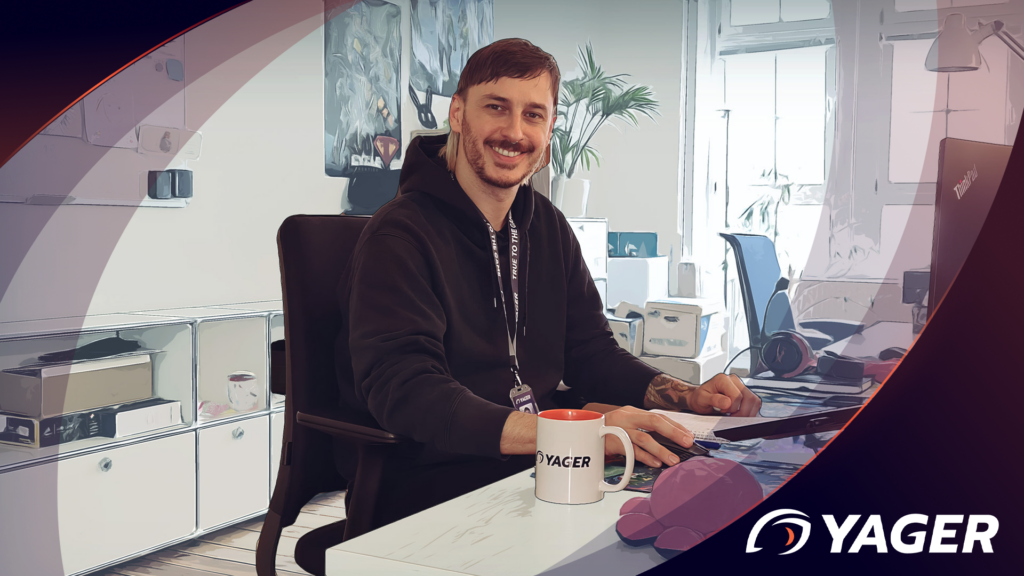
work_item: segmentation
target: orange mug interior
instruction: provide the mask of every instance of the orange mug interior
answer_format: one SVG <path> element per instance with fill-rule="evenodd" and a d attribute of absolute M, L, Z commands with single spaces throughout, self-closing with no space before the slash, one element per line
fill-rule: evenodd
<path fill-rule="evenodd" d="M 569 409 L 555 409 L 543 411 L 539 414 L 539 417 L 552 420 L 565 421 L 583 421 L 596 420 L 602 418 L 603 414 L 589 410 Z"/>

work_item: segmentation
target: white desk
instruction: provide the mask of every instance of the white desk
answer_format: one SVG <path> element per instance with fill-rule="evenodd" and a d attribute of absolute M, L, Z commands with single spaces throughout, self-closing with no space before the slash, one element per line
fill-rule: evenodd
<path fill-rule="evenodd" d="M 650 546 L 635 548 L 623 544 L 615 531 L 621 505 L 630 498 L 647 495 L 625 491 L 607 494 L 602 502 L 589 505 L 565 506 L 536 501 L 530 469 L 509 478 L 329 549 L 326 556 L 326 573 L 330 576 L 373 574 L 439 576 L 456 574 L 488 576 L 525 575 L 566 576 L 580 574 L 639 574 L 662 563 L 664 559 Z M 909 347 L 913 340 L 909 324 L 879 323 L 848 339 L 834 345 L 839 353 L 873 355 L 890 346 Z M 778 468 L 773 471 L 753 470 L 767 493 L 795 472 L 798 467 L 760 462 L 757 443 L 733 443 L 729 452 L 716 452 L 716 456 L 730 458 L 746 465 L 759 464 Z M 799 410 L 786 403 L 762 407 L 763 415 L 784 416 Z M 797 394 L 811 398 L 832 395 L 804 391 Z M 878 386 L 873 386 L 861 394 L 869 397 Z"/>
<path fill-rule="evenodd" d="M 916 337 L 913 333 L 913 327 L 911 323 L 893 322 L 877 322 L 860 333 L 826 346 L 822 351 L 829 351 L 850 356 L 876 357 L 881 351 L 891 347 L 909 349 Z"/>
<path fill-rule="evenodd" d="M 645 494 L 627 491 L 606 494 L 602 502 L 577 506 L 551 504 L 535 500 L 532 469 L 523 472 L 327 550 L 326 574 L 333 576 L 357 574 L 426 575 L 466 574 L 488 576 L 551 574 L 639 574 L 665 561 L 652 547 L 632 548 L 621 542 L 615 530 L 620 508 L 625 501 Z"/>

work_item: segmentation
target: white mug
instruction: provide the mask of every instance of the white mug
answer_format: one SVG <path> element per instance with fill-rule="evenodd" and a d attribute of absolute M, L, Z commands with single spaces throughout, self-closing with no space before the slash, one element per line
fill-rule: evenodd
<path fill-rule="evenodd" d="M 544 411 L 539 414 L 537 425 L 537 459 L 535 473 L 536 483 L 535 494 L 538 499 L 547 502 L 561 504 L 587 504 L 601 501 L 605 492 L 620 491 L 628 485 L 634 466 L 634 455 L 631 441 L 623 428 L 604 426 L 605 418 L 601 413 L 585 410 L 556 409 Z M 626 448 L 626 468 L 621 481 L 614 486 L 605 482 L 604 472 L 605 434 L 616 434 Z"/>

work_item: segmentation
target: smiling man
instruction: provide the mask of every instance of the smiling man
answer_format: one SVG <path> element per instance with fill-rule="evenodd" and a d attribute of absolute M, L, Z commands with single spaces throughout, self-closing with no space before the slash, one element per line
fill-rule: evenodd
<path fill-rule="evenodd" d="M 346 324 L 338 339 L 338 370 L 343 403 L 370 413 L 383 428 L 415 441 L 385 469 L 374 526 L 380 526 L 534 466 L 537 411 L 558 407 L 553 396 L 561 380 L 589 402 L 602 402 L 608 424 L 627 429 L 638 461 L 654 466 L 677 464 L 678 458 L 644 432 L 653 430 L 681 445 L 691 446 L 694 437 L 685 429 L 643 407 L 756 415 L 761 402 L 734 377 L 720 375 L 698 387 L 659 373 L 618 346 L 607 324 L 600 298 L 566 218 L 527 183 L 547 161 L 560 77 L 554 58 L 525 40 L 507 38 L 479 50 L 467 62 L 449 110 L 450 135 L 416 138 L 410 143 L 402 170 L 398 197 L 378 211 L 361 234 L 339 293 Z M 352 479 L 353 455 L 338 451 L 340 473 Z M 616 439 L 608 440 L 607 452 L 621 453 L 623 446 Z"/>

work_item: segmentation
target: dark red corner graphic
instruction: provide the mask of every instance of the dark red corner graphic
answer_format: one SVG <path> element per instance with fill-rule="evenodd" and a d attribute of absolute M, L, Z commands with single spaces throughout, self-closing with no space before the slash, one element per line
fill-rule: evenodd
<path fill-rule="evenodd" d="M 12 126 L 9 135 L 0 141 L 0 167 L 7 163 L 26 143 L 37 135 L 48 125 L 57 119 L 91 92 L 130 66 L 156 50 L 161 46 L 203 24 L 252 0 L 243 0 L 209 15 L 157 42 L 148 49 L 133 58 L 103 77 L 99 77 L 95 83 L 54 113 L 33 131 L 25 135 L 18 125 Z M 31 48 L 22 47 L 19 51 L 23 58 L 22 63 L 26 68 L 31 67 L 39 74 L 51 73 L 44 62 L 33 63 Z M 36 114 L 29 108 L 30 113 L 24 119 L 25 124 L 30 127 L 32 122 L 36 120 Z M 215 11 L 219 5 L 215 2 L 210 2 L 206 7 Z M 25 78 L 21 80 L 27 84 L 38 80 Z M 46 109 L 41 108 L 39 112 L 45 119 Z M 161 29 L 150 32 L 155 35 L 160 33 Z M 9 79 L 17 83 L 17 77 Z M 70 85 L 66 90 L 75 90 Z M 4 106 L 6 110 L 11 110 L 9 106 Z M 23 135 L 19 143 L 18 136 Z M 186 22 L 192 18 L 183 20 Z"/>
<path fill-rule="evenodd" d="M 97 13 L 92 7 L 69 3 L 58 22 L 52 19 L 53 7 L 39 5 L 6 7 L 2 25 L 11 34 L 0 34 L 6 54 L 12 54 L 0 105 L 4 113 L 0 131 L 0 158 L 10 158 L 61 112 L 120 71 L 164 43 L 186 32 L 183 87 L 188 99 L 186 126 L 198 130 L 233 94 L 290 47 L 322 25 L 324 3 L 315 1 L 258 3 L 216 0 L 185 0 L 168 12 L 162 7 L 112 2 Z M 0 245 L 4 246 L 0 267 L 0 295 L 6 292 L 22 261 L 58 207 L 54 204 L 29 211 L 0 210 Z M 97 228 L 95 264 L 77 274 L 74 292 L 65 298 L 61 315 L 84 315 L 107 259 L 132 215 L 130 209 L 103 213 L 107 221 Z M 76 155 L 69 163 L 47 173 L 46 194 L 53 197 L 67 196 L 109 149 L 95 145 Z M 135 108 L 136 117 L 145 117 L 164 102 L 155 99 Z M 242 57 L 245 65 L 219 69 L 220 64 Z M 215 16 L 232 11 L 230 23 Z M 203 82 L 203 90 L 186 90 L 196 82 Z"/>

